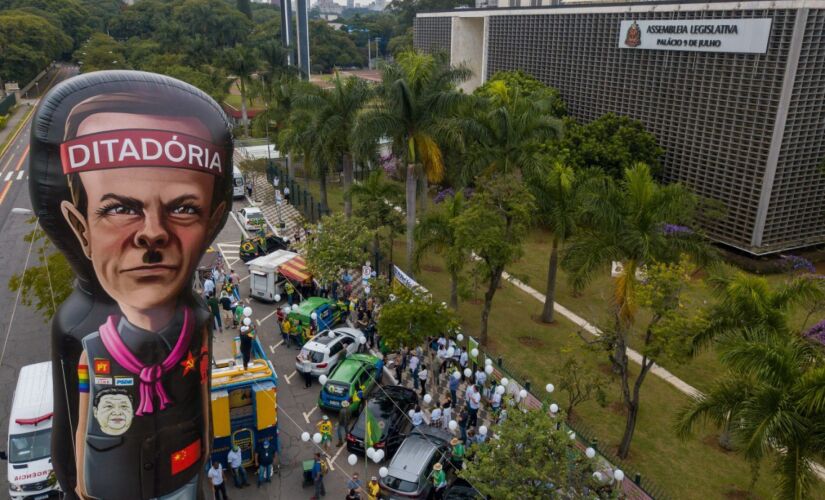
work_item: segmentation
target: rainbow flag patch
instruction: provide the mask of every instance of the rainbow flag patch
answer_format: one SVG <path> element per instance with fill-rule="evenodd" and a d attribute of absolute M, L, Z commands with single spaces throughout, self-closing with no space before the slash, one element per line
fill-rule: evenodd
<path fill-rule="evenodd" d="M 80 364 L 82 365 L 78 365 L 78 387 L 80 392 L 88 393 L 90 384 L 88 365 L 84 365 Z"/>

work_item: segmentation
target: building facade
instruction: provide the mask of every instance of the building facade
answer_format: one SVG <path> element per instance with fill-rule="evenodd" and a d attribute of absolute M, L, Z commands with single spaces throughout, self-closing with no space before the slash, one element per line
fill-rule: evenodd
<path fill-rule="evenodd" d="M 721 202 L 725 208 L 723 217 L 705 222 L 706 230 L 713 239 L 757 256 L 825 243 L 825 83 L 825 0 L 779 0 L 775 1 L 697 3 L 618 3 L 472 9 L 417 14 L 414 31 L 416 49 L 448 52 L 453 64 L 467 64 L 475 76 L 464 85 L 467 91 L 479 85 L 497 71 L 521 69 L 560 91 L 572 116 L 586 123 L 610 111 L 640 120 L 665 149 L 663 180 L 683 182 L 701 196 Z"/>

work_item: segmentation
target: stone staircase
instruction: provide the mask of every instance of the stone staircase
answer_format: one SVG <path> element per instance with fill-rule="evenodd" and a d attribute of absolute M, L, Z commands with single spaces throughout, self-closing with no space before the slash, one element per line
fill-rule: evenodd
<path fill-rule="evenodd" d="M 254 200 L 247 198 L 251 204 L 260 208 L 263 213 L 269 227 L 276 235 L 289 241 L 293 240 L 296 233 L 296 229 L 304 226 L 305 220 L 300 211 L 291 204 L 282 201 L 280 206 L 276 205 L 275 192 L 274 187 L 268 183 L 264 175 L 258 175 L 254 183 L 253 190 L 253 196 Z M 282 229 L 280 223 L 283 223 L 284 227 Z"/>

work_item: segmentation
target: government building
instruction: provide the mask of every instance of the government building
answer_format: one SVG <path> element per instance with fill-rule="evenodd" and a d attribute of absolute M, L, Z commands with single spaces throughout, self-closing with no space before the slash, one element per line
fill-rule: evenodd
<path fill-rule="evenodd" d="M 665 149 L 663 180 L 683 182 L 699 195 L 723 203 L 724 216 L 706 222 L 706 231 L 714 240 L 756 256 L 825 244 L 825 0 L 796 0 L 684 3 L 566 3 L 550 5 L 548 0 L 499 0 L 498 4 L 478 3 L 479 8 L 417 14 L 413 38 L 417 50 L 447 52 L 453 64 L 466 64 L 475 73 L 464 89 L 472 90 L 498 71 L 521 69 L 560 91 L 572 116 L 585 123 L 611 112 L 640 120 Z"/>

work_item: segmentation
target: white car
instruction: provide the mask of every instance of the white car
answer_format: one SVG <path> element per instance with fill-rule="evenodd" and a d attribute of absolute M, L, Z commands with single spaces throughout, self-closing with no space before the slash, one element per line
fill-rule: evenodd
<path fill-rule="evenodd" d="M 348 355 L 358 352 L 359 343 L 358 339 L 364 335 L 361 330 L 344 327 L 325 331 L 318 334 L 307 341 L 302 348 L 300 353 L 296 358 L 296 370 L 305 374 L 305 363 L 309 360 L 312 376 L 328 375 L 334 367 Z"/>
<path fill-rule="evenodd" d="M 239 220 L 246 230 L 259 230 L 265 223 L 264 215 L 260 209 L 256 207 L 246 207 L 239 210 Z"/>

